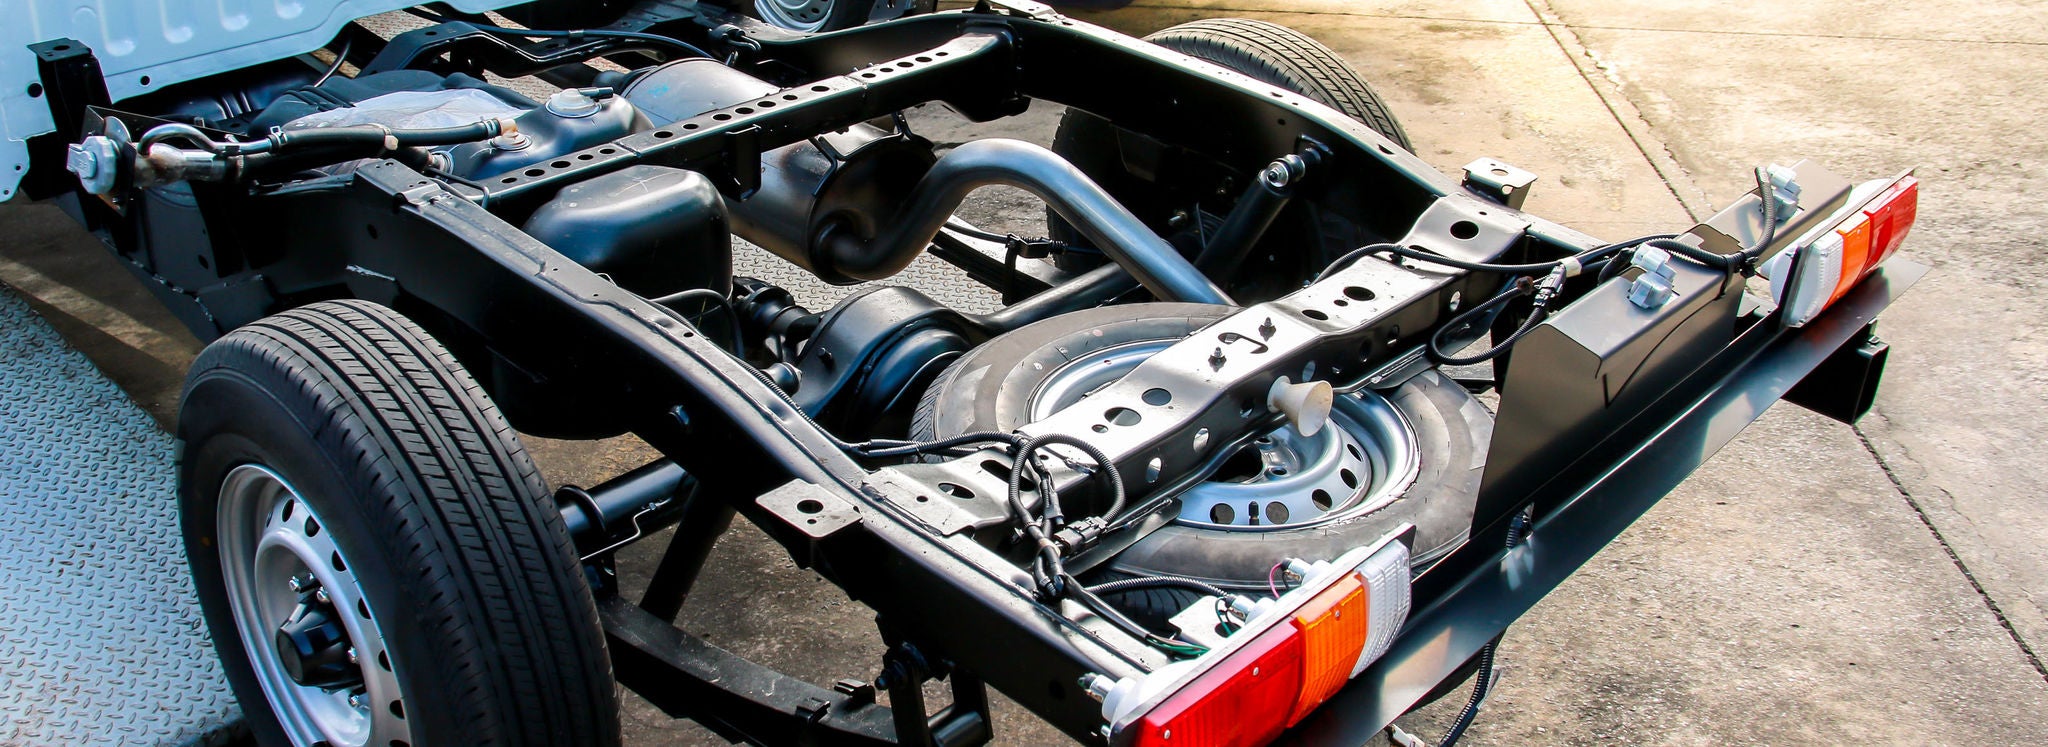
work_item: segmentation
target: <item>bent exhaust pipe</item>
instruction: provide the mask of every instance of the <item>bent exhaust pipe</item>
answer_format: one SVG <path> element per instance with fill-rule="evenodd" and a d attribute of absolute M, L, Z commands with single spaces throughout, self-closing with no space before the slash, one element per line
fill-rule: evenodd
<path fill-rule="evenodd" d="M 1160 300 L 1234 305 L 1232 299 L 1187 259 L 1069 161 L 1038 145 L 1011 139 L 985 139 L 962 144 L 938 159 L 911 191 L 891 219 L 879 223 L 878 233 L 870 239 L 857 235 L 848 223 L 835 222 L 819 228 L 809 258 L 816 273 L 862 281 L 883 280 L 903 270 L 925 249 L 969 193 L 982 187 L 1000 185 L 1022 188 L 1040 198 Z"/>

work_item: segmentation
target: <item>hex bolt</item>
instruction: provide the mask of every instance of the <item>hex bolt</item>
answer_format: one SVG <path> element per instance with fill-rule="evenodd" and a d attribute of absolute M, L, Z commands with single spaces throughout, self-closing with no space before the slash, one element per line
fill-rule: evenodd
<path fill-rule="evenodd" d="M 346 649 L 346 654 L 348 662 L 352 664 L 360 664 L 357 648 L 351 646 Z"/>
<path fill-rule="evenodd" d="M 310 573 L 306 573 L 291 576 L 287 582 L 292 591 L 296 593 L 303 593 L 319 585 L 317 578 Z"/>
<path fill-rule="evenodd" d="M 317 602 L 321 604 L 332 604 L 332 598 L 328 591 L 324 588 L 317 588 L 314 592 L 314 597 Z"/>
<path fill-rule="evenodd" d="M 1285 164 L 1275 162 L 1268 165 L 1262 173 L 1263 180 L 1268 184 L 1274 187 L 1285 187 L 1291 179 L 1291 175 Z"/>
<path fill-rule="evenodd" d="M 1213 369 L 1220 369 L 1227 360 L 1223 354 L 1221 346 L 1215 348 L 1208 360 Z"/>
<path fill-rule="evenodd" d="M 1115 679 L 1096 673 L 1086 673 L 1079 678 L 1079 685 L 1090 698 L 1098 702 L 1103 701 L 1115 685 Z"/>

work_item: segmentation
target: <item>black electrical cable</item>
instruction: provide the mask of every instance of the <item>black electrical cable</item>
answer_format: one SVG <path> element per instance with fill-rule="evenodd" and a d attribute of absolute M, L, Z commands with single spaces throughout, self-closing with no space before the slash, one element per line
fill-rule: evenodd
<path fill-rule="evenodd" d="M 875 441 L 853 444 L 855 453 L 871 458 L 883 458 L 932 453 L 972 444 L 1005 443 L 1015 446 L 1022 443 L 1022 437 L 998 432 L 976 432 L 928 442 L 899 442 L 891 441 L 879 446 Z"/>
<path fill-rule="evenodd" d="M 1607 255 L 1652 241 L 1671 238 L 1672 234 L 1654 234 L 1599 246 L 1564 259 L 1522 264 L 1506 264 L 1475 262 L 1454 259 L 1415 248 L 1384 242 L 1366 245 L 1342 254 L 1314 279 L 1319 281 L 1368 255 L 1383 253 L 1392 254 L 1409 259 L 1474 272 L 1523 275 L 1545 273 L 1565 265 L 1568 260 L 1576 260 L 1583 268 Z"/>
<path fill-rule="evenodd" d="M 1062 580 L 1067 596 L 1087 607 L 1099 617 L 1135 637 L 1173 652 L 1188 655 L 1198 655 L 1207 651 L 1206 646 L 1158 635 L 1131 619 L 1091 592 L 1074 577 L 1063 573 Z"/>
<path fill-rule="evenodd" d="M 1346 255 L 1349 259 L 1375 252 L 1374 246 L 1385 246 L 1384 251 L 1411 258 L 1474 271 L 1524 275 L 1539 270 L 1550 273 L 1533 285 L 1526 276 L 1517 279 L 1508 290 L 1460 314 L 1438 328 L 1429 340 L 1428 353 L 1442 365 L 1473 365 L 1498 357 L 1547 319 L 1549 303 L 1561 289 L 1566 278 L 1589 269 L 1597 269 L 1603 282 L 1622 265 L 1621 254 L 1641 245 L 1674 243 L 1667 234 L 1645 236 L 1605 245 L 1571 256 L 1579 265 L 1571 268 L 1566 260 L 1514 265 L 1475 263 L 1453 260 L 1395 245 L 1378 245 L 1363 247 Z M 1446 336 L 1455 330 L 1467 329 L 1475 320 L 1496 313 L 1507 302 L 1532 293 L 1537 295 L 1531 313 L 1514 332 L 1490 348 L 1470 356 L 1458 357 L 1447 349 Z"/>
<path fill-rule="evenodd" d="M 1047 598 L 1057 598 L 1065 592 L 1061 579 L 1064 569 L 1059 549 L 1038 521 L 1032 517 L 1029 508 L 1023 503 L 1021 485 L 1024 473 L 1029 469 L 1023 459 L 1018 459 L 1013 467 L 1006 498 L 1009 509 L 1014 513 L 1022 531 L 1037 548 L 1034 554 L 1033 569 L 1034 582 Z M 1050 503 L 1056 499 L 1047 483 L 1040 481 L 1042 502 Z"/>
<path fill-rule="evenodd" d="M 1777 210 L 1776 185 L 1770 179 L 1766 169 L 1757 166 L 1753 171 L 1760 198 L 1763 221 L 1762 231 L 1757 244 L 1744 252 L 1749 260 L 1753 261 L 1775 240 L 1778 220 Z"/>
<path fill-rule="evenodd" d="M 1746 252 L 1737 252 L 1725 255 L 1719 254 L 1672 239 L 1661 239 L 1645 243 L 1645 246 L 1666 251 L 1674 255 L 1681 256 L 1711 268 L 1726 271 L 1735 271 L 1741 269 L 1746 261 Z"/>
<path fill-rule="evenodd" d="M 1776 188 L 1765 169 L 1759 167 L 1753 171 L 1761 204 L 1762 226 L 1757 242 L 1736 252 L 1720 254 L 1678 241 L 1674 237 L 1649 240 L 1645 245 L 1663 250 L 1724 272 L 1754 274 L 1756 262 L 1775 240 L 1778 220 Z"/>
<path fill-rule="evenodd" d="M 1562 272 L 1554 271 L 1544 281 L 1533 282 L 1521 277 L 1507 290 L 1470 309 L 1438 328 L 1429 340 L 1428 352 L 1439 364 L 1455 366 L 1476 364 L 1490 360 L 1505 352 L 1523 337 L 1541 324 L 1548 314 L 1547 304 L 1562 280 Z M 1460 357 L 1452 355 L 1446 348 L 1445 335 L 1453 330 L 1466 328 L 1475 318 L 1496 312 L 1496 308 L 1512 300 L 1532 293 L 1537 296 L 1530 315 L 1513 333 L 1490 348 L 1470 356 Z"/>
<path fill-rule="evenodd" d="M 1482 647 L 1472 695 L 1444 736 L 1437 743 L 1437 747 L 1454 747 L 1474 721 L 1479 710 L 1491 689 L 1496 650 L 1502 636 L 1497 636 Z M 1521 543 L 1530 520 L 1528 513 L 1518 513 L 1509 528 L 1505 544 L 1508 549 L 1513 549 Z"/>
<path fill-rule="evenodd" d="M 664 307 L 692 299 L 701 299 L 718 307 L 726 315 L 733 355 L 745 360 L 745 341 L 740 318 L 731 304 L 728 296 L 711 289 L 697 288 L 666 295 L 650 300 L 654 304 Z"/>
<path fill-rule="evenodd" d="M 1228 598 L 1232 595 L 1213 585 L 1194 579 L 1168 575 L 1144 576 L 1112 581 L 1086 587 L 1089 592 L 1097 594 L 1111 594 L 1151 588 L 1183 588 L 1199 592 L 1207 596 Z"/>
<path fill-rule="evenodd" d="M 1101 467 L 1110 483 L 1112 494 L 1112 503 L 1100 516 L 1106 521 L 1113 521 L 1119 517 L 1126 505 L 1126 490 L 1120 474 L 1106 454 L 1097 447 L 1070 435 L 1062 434 L 1049 434 L 1035 437 L 1025 442 L 1018 450 L 1015 460 L 1018 465 L 1025 464 L 1032 453 L 1047 446 L 1060 445 L 1070 446 L 1082 452 Z M 1021 488 L 1021 470 L 1013 469 L 1011 478 L 1012 492 L 1016 494 Z"/>
<path fill-rule="evenodd" d="M 516 29 L 466 21 L 459 21 L 486 33 L 534 38 L 608 38 L 646 42 L 678 49 L 703 58 L 718 59 L 705 50 L 682 40 L 655 34 L 637 32 L 606 30 L 572 30 Z M 407 10 L 412 14 L 437 23 L 451 23 L 456 21 L 416 8 Z"/>
<path fill-rule="evenodd" d="M 1630 249 L 1619 254 L 1605 261 L 1596 275 L 1596 284 L 1601 284 L 1620 275 L 1631 264 L 1630 260 L 1634 250 Z"/>
<path fill-rule="evenodd" d="M 325 71 L 312 83 L 310 87 L 317 88 L 334 76 L 344 65 L 352 49 L 353 39 L 352 35 L 344 38 L 342 47 L 336 54 L 335 59 Z"/>

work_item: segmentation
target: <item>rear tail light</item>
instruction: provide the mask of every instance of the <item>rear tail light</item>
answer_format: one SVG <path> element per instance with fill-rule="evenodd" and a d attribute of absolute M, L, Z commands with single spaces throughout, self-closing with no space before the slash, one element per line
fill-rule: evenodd
<path fill-rule="evenodd" d="M 1197 659 L 1171 664 L 1144 676 L 1123 678 L 1106 691 L 1102 709 L 1115 744 L 1148 747 L 1245 747 L 1267 743 L 1314 711 L 1387 650 L 1407 615 L 1410 598 L 1409 553 L 1398 532 L 1369 547 L 1354 550 L 1333 561 L 1289 564 L 1304 579 L 1301 585 L 1278 599 L 1257 602 L 1244 626 Z"/>
<path fill-rule="evenodd" d="M 1761 272 L 1771 280 L 1772 295 L 1778 299 L 1786 325 L 1799 328 L 1813 319 L 1897 251 L 1917 216 L 1918 179 L 1909 173 L 1894 180 L 1868 182 L 1853 190 L 1848 206 L 1836 215 L 1840 217 L 1806 235 L 1798 244 L 1766 262 Z"/>

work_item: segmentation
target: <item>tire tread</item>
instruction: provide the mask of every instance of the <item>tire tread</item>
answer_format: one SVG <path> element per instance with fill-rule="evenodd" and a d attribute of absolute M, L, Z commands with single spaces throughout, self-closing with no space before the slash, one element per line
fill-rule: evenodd
<path fill-rule="evenodd" d="M 419 606 L 404 612 L 430 633 L 445 655 L 439 685 L 452 696 L 464 741 L 476 744 L 618 743 L 617 705 L 593 598 L 539 471 L 507 421 L 450 353 L 418 327 L 389 309 L 363 301 L 334 301 L 301 307 L 245 325 L 208 347 L 194 366 L 191 382 L 210 369 L 229 368 L 253 375 L 265 386 L 297 388 L 278 395 L 307 417 L 303 424 L 344 472 L 368 476 L 377 507 L 397 529 L 385 546 L 397 553 L 396 567 L 415 570 L 419 577 L 396 580 Z"/>
<path fill-rule="evenodd" d="M 1380 96 L 1331 49 L 1299 31 L 1264 21 L 1236 18 L 1210 18 L 1177 25 L 1145 37 L 1148 41 L 1225 67 L 1314 99 L 1362 122 L 1408 151 L 1413 149 L 1409 139 Z"/>

